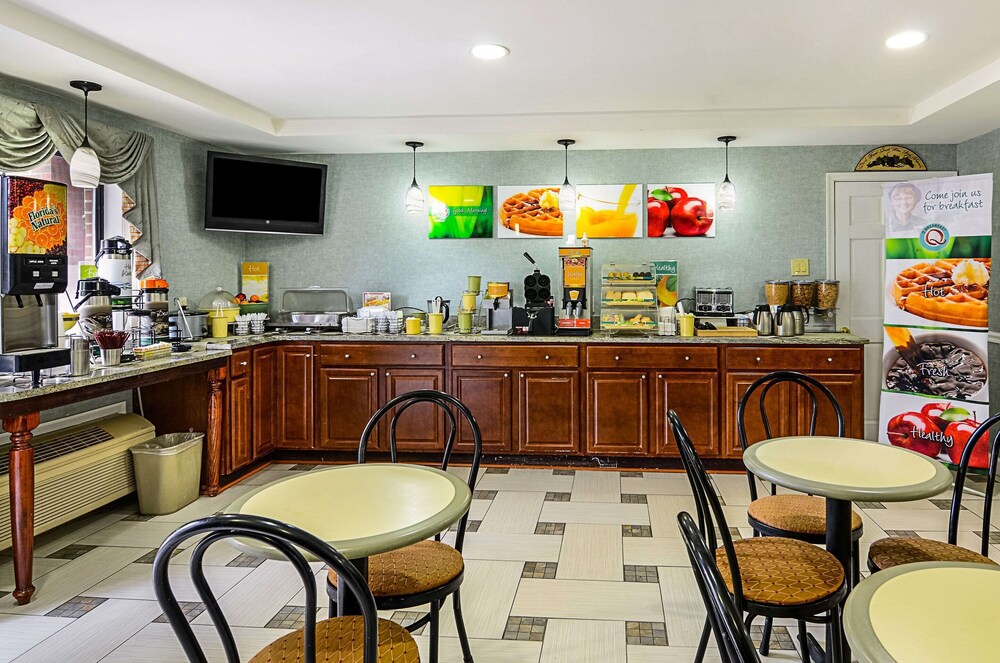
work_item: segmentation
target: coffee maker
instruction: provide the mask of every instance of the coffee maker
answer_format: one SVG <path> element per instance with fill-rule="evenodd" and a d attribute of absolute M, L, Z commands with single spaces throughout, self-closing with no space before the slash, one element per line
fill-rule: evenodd
<path fill-rule="evenodd" d="M 545 336 L 553 335 L 555 331 L 555 316 L 550 277 L 541 273 L 537 266 L 532 273 L 524 278 L 524 287 L 525 307 L 514 307 L 512 318 L 513 326 L 515 333 L 528 335 Z M 526 251 L 523 256 L 533 265 L 537 264 L 533 258 Z"/>
<path fill-rule="evenodd" d="M 3 215 L 4 238 L 0 259 L 0 372 L 13 373 L 32 372 L 32 386 L 40 385 L 39 370 L 70 364 L 70 350 L 58 348 L 59 321 L 56 297 L 66 289 L 68 283 L 66 186 L 58 183 L 17 176 L 3 176 L 0 180 L 0 211 Z"/>

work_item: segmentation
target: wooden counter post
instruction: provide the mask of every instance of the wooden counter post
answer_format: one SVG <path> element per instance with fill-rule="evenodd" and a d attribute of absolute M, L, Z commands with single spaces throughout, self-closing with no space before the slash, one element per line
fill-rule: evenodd
<path fill-rule="evenodd" d="M 203 470 L 202 492 L 209 496 L 216 496 L 219 492 L 221 449 L 224 418 L 223 414 L 224 402 L 222 389 L 227 376 L 227 367 L 221 367 L 208 372 L 209 396 L 206 438 L 204 450 L 205 456 Z"/>
<path fill-rule="evenodd" d="M 12 445 L 9 454 L 9 492 L 12 533 L 12 545 L 15 582 L 14 597 L 19 605 L 28 604 L 35 590 L 32 581 L 34 518 L 34 451 L 31 444 L 32 432 L 39 424 L 39 412 L 3 418 L 3 429 L 9 433 Z"/>

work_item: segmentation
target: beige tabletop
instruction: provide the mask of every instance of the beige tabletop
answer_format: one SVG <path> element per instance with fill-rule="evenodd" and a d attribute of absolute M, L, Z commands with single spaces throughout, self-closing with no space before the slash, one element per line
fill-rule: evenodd
<path fill-rule="evenodd" d="M 939 461 L 906 449 L 858 439 L 817 436 L 800 436 L 769 439 L 753 444 L 744 452 L 743 459 L 746 466 L 754 475 L 790 489 L 830 498 L 853 501 L 908 501 L 934 496 L 952 486 L 952 473 Z"/>
<path fill-rule="evenodd" d="M 397 463 L 370 463 L 359 465 L 349 465 L 311 471 L 264 485 L 235 501 L 225 512 L 265 516 L 300 527 L 327 542 L 348 558 L 355 559 L 394 550 L 420 541 L 446 529 L 466 513 L 472 503 L 469 486 L 453 475 L 435 468 Z M 272 548 L 240 538 L 238 547 L 256 554 L 278 556 Z"/>
<path fill-rule="evenodd" d="M 845 630 L 854 653 L 862 663 L 939 663 L 949 661 L 967 663 L 992 662 L 1000 659 L 996 642 L 996 628 L 1000 621 L 1000 567 L 985 564 L 927 562 L 900 565 L 877 573 L 862 581 L 851 594 L 845 607 Z"/>

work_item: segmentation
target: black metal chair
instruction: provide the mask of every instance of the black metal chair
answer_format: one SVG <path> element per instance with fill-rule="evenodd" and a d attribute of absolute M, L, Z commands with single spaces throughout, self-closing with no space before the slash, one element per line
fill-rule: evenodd
<path fill-rule="evenodd" d="M 731 663 L 759 663 L 759 658 L 752 640 L 741 619 L 741 615 L 716 565 L 715 555 L 709 550 L 695 522 L 687 512 L 680 512 L 678 516 L 679 527 L 681 531 L 703 600 L 709 613 L 709 617 L 720 651 L 724 653 L 723 659 Z"/>
<path fill-rule="evenodd" d="M 715 552 L 717 566 L 740 614 L 747 613 L 745 623 L 748 630 L 755 616 L 797 619 L 802 660 L 808 663 L 811 649 L 818 652 L 818 644 L 806 633 L 805 622 L 828 624 L 839 632 L 841 628 L 841 606 L 848 592 L 845 570 L 831 553 L 800 540 L 782 537 L 755 537 L 734 542 L 717 495 L 687 433 L 676 412 L 670 409 L 668 416 L 695 499 L 700 534 Z M 695 661 L 703 660 L 712 621 L 706 620 Z M 839 650 L 831 652 L 834 663 L 843 659 Z"/>
<path fill-rule="evenodd" d="M 456 625 L 465 663 L 472 663 L 473 659 L 463 619 L 460 598 L 460 587 L 464 577 L 464 561 L 461 553 L 465 537 L 468 518 L 466 513 L 458 523 L 454 548 L 442 542 L 440 533 L 431 541 L 423 541 L 396 551 L 370 557 L 368 561 L 368 581 L 379 610 L 398 610 L 429 604 L 429 613 L 406 627 L 411 632 L 430 623 L 429 660 L 434 663 L 438 660 L 439 636 L 439 612 L 445 598 L 452 596 Z M 474 447 L 468 482 L 470 490 L 475 488 L 482 452 L 481 432 L 473 414 L 460 400 L 449 394 L 434 390 L 417 390 L 393 398 L 376 412 L 366 426 L 360 440 L 358 462 L 364 463 L 369 442 L 378 425 L 391 414 L 388 424 L 390 460 L 396 463 L 398 459 L 396 435 L 399 418 L 408 409 L 419 404 L 429 404 L 444 410 L 449 426 L 440 469 L 447 470 L 461 421 L 467 424 L 472 435 Z M 328 576 L 327 591 L 330 598 L 331 615 L 336 613 L 338 575 L 331 570 Z M 462 418 L 456 417 L 453 407 Z"/>
<path fill-rule="evenodd" d="M 957 469 L 950 512 L 947 542 L 918 538 L 884 538 L 873 542 L 869 550 L 868 567 L 873 573 L 899 564 L 934 561 L 979 563 L 996 565 L 989 557 L 992 506 L 1000 448 L 1000 429 L 995 433 L 991 442 L 989 434 L 990 428 L 1000 422 L 1000 413 L 990 417 L 979 425 L 969 439 L 961 455 Z M 979 554 L 957 545 L 959 519 L 962 508 L 962 501 L 971 459 L 977 445 L 984 437 L 989 446 L 986 484 L 984 494 L 983 525 L 980 532 L 981 546 Z"/>
<path fill-rule="evenodd" d="M 280 660 L 290 662 L 316 663 L 318 653 L 321 661 L 359 660 L 357 654 L 363 654 L 363 663 L 420 661 L 416 643 L 404 628 L 387 620 L 378 619 L 374 599 L 364 579 L 354 565 L 326 543 L 298 528 L 275 520 L 249 515 L 225 514 L 208 517 L 185 524 L 172 533 L 159 548 L 153 564 L 153 580 L 156 597 L 188 660 L 194 663 L 205 663 L 207 659 L 173 592 L 169 576 L 170 559 L 181 544 L 194 537 L 203 537 L 194 545 L 190 565 L 191 578 L 221 640 L 228 663 L 241 661 L 232 632 L 204 574 L 203 559 L 208 548 L 221 540 L 235 538 L 255 540 L 277 550 L 293 564 L 303 583 L 306 595 L 305 626 L 276 640 L 250 659 L 251 663 Z M 316 621 L 317 594 L 314 575 L 302 551 L 336 570 L 357 599 L 363 615 Z"/>
<path fill-rule="evenodd" d="M 812 495 L 776 494 L 776 486 L 772 483 L 770 495 L 759 497 L 756 477 L 747 469 L 751 503 L 748 509 L 748 520 L 756 535 L 786 537 L 816 544 L 825 543 L 826 527 L 825 499 Z M 737 410 L 737 430 L 741 445 L 745 452 L 749 445 L 746 423 L 747 408 L 755 393 L 759 392 L 759 412 L 766 439 L 773 437 L 771 423 L 767 414 L 768 394 L 784 385 L 800 387 L 799 396 L 808 398 L 810 403 L 809 435 L 815 435 L 820 405 L 818 395 L 822 395 L 831 407 L 837 423 L 837 436 L 842 437 L 845 432 L 845 424 L 842 410 L 834 394 L 824 385 L 813 377 L 795 371 L 775 371 L 755 380 L 740 399 Z M 852 569 L 850 574 L 853 585 L 860 581 L 860 539 L 863 534 L 863 522 L 856 510 L 852 515 Z M 772 621 L 767 619 L 764 626 L 760 650 L 761 655 L 768 655 Z"/>

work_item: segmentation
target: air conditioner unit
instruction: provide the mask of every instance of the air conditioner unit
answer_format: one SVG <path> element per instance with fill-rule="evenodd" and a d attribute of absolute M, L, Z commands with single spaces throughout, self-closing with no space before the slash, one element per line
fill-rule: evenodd
<path fill-rule="evenodd" d="M 154 425 L 137 414 L 119 414 L 37 436 L 32 440 L 35 456 L 35 534 L 39 534 L 135 491 L 135 484 L 130 447 L 155 437 Z M 10 506 L 7 497 L 9 489 L 9 445 L 0 447 L 0 506 L 0 550 L 11 546 Z"/>

